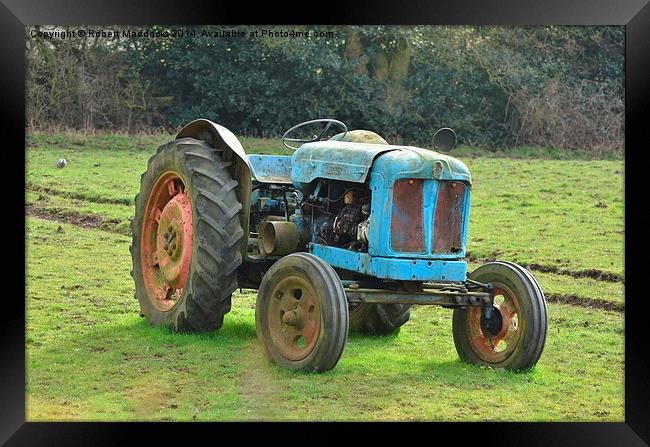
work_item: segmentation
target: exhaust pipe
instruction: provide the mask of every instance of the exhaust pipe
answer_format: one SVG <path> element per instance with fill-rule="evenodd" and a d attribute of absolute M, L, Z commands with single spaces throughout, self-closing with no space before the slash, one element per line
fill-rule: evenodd
<path fill-rule="evenodd" d="M 298 246 L 299 240 L 299 233 L 297 227 L 293 222 L 279 221 L 265 221 L 261 226 L 259 233 L 259 244 L 260 252 L 266 256 L 281 256 L 295 252 Z"/>

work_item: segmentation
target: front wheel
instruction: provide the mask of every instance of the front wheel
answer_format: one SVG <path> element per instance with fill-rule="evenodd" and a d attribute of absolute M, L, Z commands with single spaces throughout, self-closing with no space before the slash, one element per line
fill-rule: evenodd
<path fill-rule="evenodd" d="M 462 360 L 470 363 L 514 370 L 523 370 L 531 368 L 536 364 L 541 355 L 545 342 L 547 330 L 547 309 L 545 297 L 538 283 L 528 271 L 519 265 L 509 262 L 497 261 L 484 264 L 470 274 L 470 279 L 483 283 L 491 284 L 494 289 L 494 307 L 492 313 L 481 307 L 459 308 L 454 310 L 452 327 L 454 340 L 457 351 Z"/>
<path fill-rule="evenodd" d="M 256 306 L 256 327 L 258 338 L 262 344 L 266 355 L 273 363 L 293 370 L 314 371 L 326 371 L 332 369 L 341 357 L 347 338 L 349 326 L 349 318 L 346 295 L 342 283 L 333 268 L 321 259 L 309 253 L 294 253 L 279 259 L 265 274 L 259 288 Z"/>

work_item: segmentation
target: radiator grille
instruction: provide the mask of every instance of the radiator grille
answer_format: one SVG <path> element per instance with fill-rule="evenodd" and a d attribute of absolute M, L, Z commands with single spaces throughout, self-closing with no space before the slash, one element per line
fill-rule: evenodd
<path fill-rule="evenodd" d="M 432 252 L 437 253 L 456 253 L 462 251 L 462 236 L 463 218 L 465 195 L 465 184 L 461 182 L 449 181 L 440 181 L 438 189 L 434 219 L 433 231 L 434 235 L 433 240 Z"/>
<path fill-rule="evenodd" d="M 424 179 L 400 179 L 395 182 L 393 190 L 393 205 L 391 219 L 391 247 L 394 251 L 409 252 L 425 252 L 423 206 L 423 191 Z"/>

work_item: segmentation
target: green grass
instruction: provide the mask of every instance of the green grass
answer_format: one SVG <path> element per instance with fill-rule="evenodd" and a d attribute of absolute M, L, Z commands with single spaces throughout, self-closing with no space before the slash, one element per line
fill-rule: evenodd
<path fill-rule="evenodd" d="M 616 160 L 623 160 L 623 152 L 619 151 L 606 153 L 599 157 L 585 150 L 579 149 L 568 150 L 568 149 L 544 147 L 532 147 L 524 146 L 518 147 L 493 149 L 463 146 L 454 148 L 452 154 L 459 158 L 472 158 L 476 157 L 487 158 L 539 159 L 566 160 L 593 160 L 597 159 Z"/>
<path fill-rule="evenodd" d="M 414 307 L 411 319 L 396 336 L 383 337 L 351 336 L 338 367 L 325 374 L 292 373 L 266 363 L 255 335 L 253 290 L 233 295 L 233 307 L 220 331 L 206 335 L 180 334 L 148 326 L 140 315 L 130 274 L 129 224 L 141 174 L 155 148 L 171 138 L 167 135 L 146 136 L 33 134 L 28 136 L 26 201 L 32 213 L 54 219 L 89 218 L 82 223 L 104 229 L 87 228 L 36 218 L 27 218 L 27 298 L 26 302 L 27 420 L 534 420 L 623 421 L 624 357 L 622 313 L 562 304 L 549 304 L 549 335 L 542 358 L 534 370 L 520 374 L 467 365 L 458 360 L 451 334 L 451 311 L 433 306 Z M 474 179 L 469 252 L 478 259 L 495 258 L 546 265 L 574 272 L 592 269 L 623 275 L 623 163 L 619 160 L 555 160 L 554 151 L 512 151 L 517 159 L 481 155 L 461 148 Z M 536 271 L 535 275 L 547 295 L 577 296 L 580 300 L 624 305 L 624 284 Z M 277 153 L 279 141 L 245 138 L 241 141 L 248 152 Z M 57 169 L 54 162 L 63 156 L 70 162 L 66 169 Z"/>
<path fill-rule="evenodd" d="M 28 186 L 34 189 L 47 188 L 61 194 L 80 199 L 130 205 L 139 188 L 140 174 L 146 170 L 148 160 L 158 146 L 173 139 L 173 135 L 138 135 L 134 136 L 103 134 L 92 135 L 74 134 L 52 134 L 35 133 L 28 135 L 27 166 L 26 175 Z M 242 138 L 242 143 L 249 153 L 267 153 L 290 154 L 290 150 L 286 148 L 278 141 L 254 138 Z M 56 161 L 60 158 L 65 158 L 68 162 L 68 167 L 64 169 L 56 168 Z"/>
<path fill-rule="evenodd" d="M 549 304 L 550 330 L 545 352 L 534 371 L 520 374 L 462 364 L 456 356 L 451 335 L 451 311 L 435 307 L 415 307 L 411 320 L 397 336 L 379 337 L 351 336 L 338 367 L 325 374 L 293 373 L 267 364 L 254 334 L 254 291 L 235 295 L 222 330 L 208 335 L 175 334 L 165 329 L 151 328 L 140 318 L 129 274 L 128 236 L 61 224 L 38 219 L 28 219 L 27 384 L 27 420 L 379 420 L 623 420 L 623 319 L 620 313 Z"/>
<path fill-rule="evenodd" d="M 623 274 L 624 210 L 624 188 L 623 163 L 618 161 L 471 159 L 466 162 L 472 173 L 473 183 L 469 251 L 479 258 L 506 257 L 514 262 L 548 264 L 571 270 L 597 269 L 618 274 Z"/>

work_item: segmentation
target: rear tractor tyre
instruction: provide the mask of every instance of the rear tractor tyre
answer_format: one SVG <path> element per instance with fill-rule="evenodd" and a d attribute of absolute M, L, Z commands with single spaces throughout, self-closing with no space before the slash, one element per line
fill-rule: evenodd
<path fill-rule="evenodd" d="M 273 363 L 293 370 L 314 371 L 326 371 L 335 367 L 341 357 L 346 341 L 349 328 L 349 319 L 346 295 L 341 281 L 332 267 L 321 259 L 309 253 L 293 253 L 278 260 L 265 274 L 259 288 L 256 305 L 256 332 L 268 359 Z"/>
<path fill-rule="evenodd" d="M 512 370 L 524 370 L 532 368 L 539 360 L 545 344 L 547 329 L 547 309 L 545 297 L 540 286 L 531 274 L 521 266 L 510 262 L 497 261 L 484 264 L 471 273 L 469 278 L 478 282 L 491 284 L 494 288 L 494 307 L 490 315 L 481 307 L 460 308 L 454 309 L 452 325 L 454 341 L 458 353 L 462 360 L 471 363 Z"/>
<path fill-rule="evenodd" d="M 410 319 L 410 304 L 370 303 L 350 304 L 350 331 L 373 335 L 387 335 L 395 332 Z"/>
<path fill-rule="evenodd" d="M 142 314 L 151 325 L 166 326 L 178 331 L 206 332 L 220 328 L 225 314 L 231 309 L 231 293 L 237 288 L 236 270 L 242 261 L 239 243 L 243 235 L 238 214 L 241 209 L 235 191 L 237 183 L 227 170 L 228 164 L 222 161 L 220 151 L 199 140 L 184 137 L 161 146 L 149 160 L 147 170 L 141 177 L 140 191 L 135 200 L 136 209 L 132 225 L 132 244 L 130 248 L 133 266 L 132 274 Z"/>

